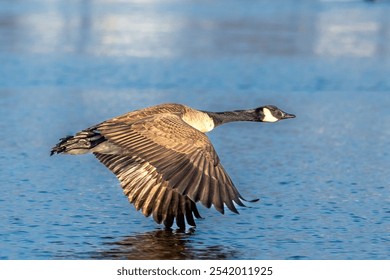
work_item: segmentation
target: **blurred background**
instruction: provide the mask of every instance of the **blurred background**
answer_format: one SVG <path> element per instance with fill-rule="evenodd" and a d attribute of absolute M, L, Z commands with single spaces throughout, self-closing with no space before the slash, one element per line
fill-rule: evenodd
<path fill-rule="evenodd" d="M 0 7 L 0 189 L 0 259 L 390 259 L 390 177 L 389 173 L 390 115 L 390 1 L 336 0 L 182 1 L 174 0 L 0 0 Z M 213 209 L 200 208 L 203 218 L 196 229 L 183 233 L 168 231 L 136 212 L 124 196 L 116 178 L 92 156 L 49 156 L 50 149 L 60 138 L 125 112 L 165 102 L 182 103 L 203 110 L 218 111 L 251 108 L 270 103 L 297 115 L 296 119 L 273 124 L 235 123 L 218 128 L 209 135 L 225 167 L 243 196 L 249 199 L 258 197 L 261 201 L 240 209 L 240 216 L 228 213 L 223 216 Z"/>

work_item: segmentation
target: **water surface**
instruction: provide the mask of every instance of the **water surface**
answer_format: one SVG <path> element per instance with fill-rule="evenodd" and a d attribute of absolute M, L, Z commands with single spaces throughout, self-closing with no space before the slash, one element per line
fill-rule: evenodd
<path fill-rule="evenodd" d="M 389 183 L 390 95 L 389 2 L 338 1 L 253 1 L 246 3 L 234 1 L 87 1 L 1 1 L 0 6 L 0 146 L 3 150 L 0 154 L 0 259 L 390 259 L 390 198 Z M 204 219 L 197 221 L 198 228 L 186 232 L 168 231 L 136 211 L 123 195 L 116 177 L 92 156 L 49 156 L 49 151 L 59 138 L 125 112 L 163 102 L 178 102 L 200 109 L 217 111 L 257 107 L 264 104 L 274 104 L 297 115 L 296 119 L 273 124 L 235 123 L 220 127 L 209 134 L 223 164 L 244 197 L 261 199 L 239 210 L 241 215 L 229 213 L 221 215 L 213 209 L 199 208 Z"/>

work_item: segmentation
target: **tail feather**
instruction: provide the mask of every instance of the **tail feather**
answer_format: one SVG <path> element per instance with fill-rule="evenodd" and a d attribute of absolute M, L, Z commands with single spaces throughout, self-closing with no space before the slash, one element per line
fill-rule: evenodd
<path fill-rule="evenodd" d="M 60 142 L 53 147 L 50 153 L 50 155 L 63 153 L 68 154 L 83 154 L 89 152 L 93 148 L 106 140 L 99 132 L 93 128 L 91 129 L 84 130 L 80 132 L 73 136 L 68 136 L 60 139 Z"/>

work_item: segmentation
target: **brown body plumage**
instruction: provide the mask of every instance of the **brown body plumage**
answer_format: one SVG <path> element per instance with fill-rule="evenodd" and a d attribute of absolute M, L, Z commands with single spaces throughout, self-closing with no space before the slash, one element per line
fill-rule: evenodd
<path fill-rule="evenodd" d="M 201 218 L 195 203 L 199 201 L 208 208 L 212 205 L 220 212 L 224 214 L 224 204 L 233 212 L 238 213 L 234 203 L 244 207 L 241 196 L 223 167 L 209 139 L 204 133 L 212 130 L 215 126 L 232 121 L 264 121 L 273 117 L 272 122 L 281 119 L 295 117 L 272 106 L 266 106 L 251 110 L 247 110 L 217 113 L 199 111 L 184 105 L 176 104 L 162 104 L 121 115 L 84 130 L 73 136 L 66 137 L 52 149 L 52 153 L 80 154 L 91 152 L 108 168 L 117 176 L 125 194 L 131 203 L 146 216 L 152 215 L 155 221 L 169 227 L 173 225 L 174 219 L 179 228 L 185 228 L 186 221 L 190 226 L 195 226 L 194 217 Z"/>

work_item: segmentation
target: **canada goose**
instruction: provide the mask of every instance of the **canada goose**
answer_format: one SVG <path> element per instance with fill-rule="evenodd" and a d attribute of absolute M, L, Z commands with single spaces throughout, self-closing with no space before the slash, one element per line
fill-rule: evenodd
<path fill-rule="evenodd" d="M 274 106 L 269 105 L 249 110 L 242 110 L 222 112 L 212 112 L 196 110 L 182 104 L 162 104 L 131 112 L 113 118 L 79 132 L 73 136 L 62 138 L 58 144 L 52 148 L 51 155 L 60 153 L 77 155 L 91 152 L 108 168 L 117 176 L 125 194 L 131 203 L 146 216 L 153 215 L 154 220 L 158 223 L 164 223 L 165 227 L 170 228 L 175 220 L 178 227 L 184 230 L 187 221 L 190 226 L 195 226 L 194 216 L 200 218 L 196 205 L 199 201 L 209 209 L 212 204 L 218 212 L 224 213 L 224 203 L 234 214 L 238 212 L 233 202 L 241 206 L 245 200 L 240 194 L 221 164 L 212 144 L 205 133 L 224 123 L 237 121 L 274 122 L 284 119 L 292 118 L 296 115 L 286 113 Z"/>

